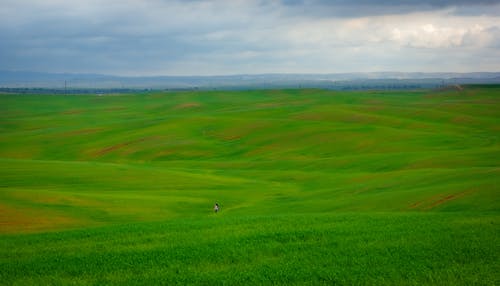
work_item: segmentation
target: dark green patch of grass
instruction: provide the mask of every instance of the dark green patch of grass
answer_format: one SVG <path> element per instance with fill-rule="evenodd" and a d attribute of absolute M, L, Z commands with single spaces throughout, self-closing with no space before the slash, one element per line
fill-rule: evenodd
<path fill-rule="evenodd" d="M 214 216 L 209 218 L 161 223 L 145 223 L 57 233 L 6 236 L 2 237 L 1 270 L 3 284 L 93 284 L 97 285 L 134 284 L 141 285 L 164 284 L 323 284 L 420 285 L 425 284 L 448 285 L 494 285 L 499 282 L 498 267 L 500 249 L 498 215 L 485 215 L 473 216 L 457 213 L 431 214 L 373 213 L 369 214 L 335 214 L 223 217 Z"/>

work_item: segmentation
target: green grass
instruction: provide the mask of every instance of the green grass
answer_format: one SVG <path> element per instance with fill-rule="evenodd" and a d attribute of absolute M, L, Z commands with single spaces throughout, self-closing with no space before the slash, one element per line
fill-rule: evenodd
<path fill-rule="evenodd" d="M 100 285 L 217 284 L 326 284 L 417 285 L 428 284 L 451 285 L 498 285 L 498 255 L 500 251 L 498 233 L 498 216 L 439 213 L 374 213 L 370 214 L 336 214 L 218 217 L 199 219 L 182 219 L 170 222 L 134 224 L 64 232 L 40 234 L 33 236 L 5 236 L 2 241 L 2 281 L 6 284 L 91 284 Z"/>
<path fill-rule="evenodd" d="M 6 285 L 53 284 L 293 284 L 492 285 L 499 284 L 499 228 L 500 86 L 469 86 L 461 91 L 383 91 L 341 92 L 317 90 L 213 91 L 101 96 L 0 95 L 0 280 Z M 216 200 L 222 205 L 222 211 L 216 215 L 210 210 Z"/>

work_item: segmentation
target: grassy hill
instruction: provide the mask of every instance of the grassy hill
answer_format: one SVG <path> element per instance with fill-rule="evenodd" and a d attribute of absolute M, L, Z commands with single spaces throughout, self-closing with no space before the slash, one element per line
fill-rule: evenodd
<path fill-rule="evenodd" d="M 65 284 L 71 280 L 79 284 L 217 283 L 242 284 L 280 283 L 347 284 L 499 284 L 499 247 L 500 107 L 500 86 L 469 86 L 461 90 L 377 91 L 339 92 L 319 90 L 211 91 L 93 96 L 0 95 L 0 231 L 2 280 L 9 284 Z M 223 210 L 215 216 L 210 209 L 217 200 Z"/>

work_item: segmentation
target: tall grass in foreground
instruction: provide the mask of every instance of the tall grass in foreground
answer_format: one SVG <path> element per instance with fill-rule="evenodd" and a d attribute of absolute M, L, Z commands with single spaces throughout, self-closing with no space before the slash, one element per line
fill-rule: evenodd
<path fill-rule="evenodd" d="M 466 213 L 372 213 L 368 214 L 320 214 L 234 217 L 216 215 L 204 219 L 180 220 L 164 223 L 145 223 L 53 233 L 3 236 L 0 240 L 2 247 L 0 251 L 0 273 L 3 285 L 77 284 L 93 285 L 224 284 L 239 285 L 271 284 L 412 285 L 497 285 L 500 281 L 498 262 L 500 258 L 499 215 L 470 215 Z"/>

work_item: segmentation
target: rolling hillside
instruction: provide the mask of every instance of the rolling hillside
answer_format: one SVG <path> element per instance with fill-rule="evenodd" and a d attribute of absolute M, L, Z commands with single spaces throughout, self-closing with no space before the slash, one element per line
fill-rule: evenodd
<path fill-rule="evenodd" d="M 317 90 L 282 90 L 227 92 L 196 92 L 95 96 L 71 96 L 1 95 L 0 163 L 2 218 L 2 232 L 38 230 L 134 221 L 162 220 L 177 217 L 208 216 L 213 202 L 219 201 L 227 215 L 360 211 L 499 211 L 498 187 L 500 148 L 498 140 L 500 121 L 498 88 L 468 87 L 464 90 L 397 92 L 336 92 Z"/>
<path fill-rule="evenodd" d="M 160 285 L 164 284 L 297 285 L 498 285 L 500 253 L 499 179 L 500 86 L 468 86 L 445 90 L 336 92 L 320 90 L 288 90 L 158 93 L 94 96 L 0 95 L 0 281 L 5 285 Z M 215 215 L 211 208 L 216 201 L 221 205 L 221 212 Z"/>

